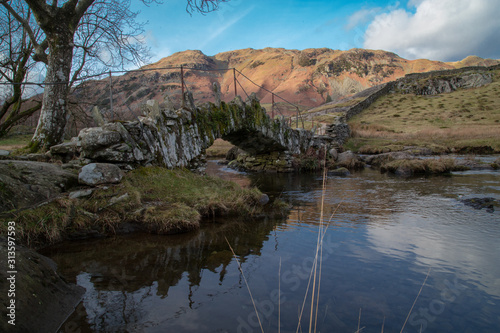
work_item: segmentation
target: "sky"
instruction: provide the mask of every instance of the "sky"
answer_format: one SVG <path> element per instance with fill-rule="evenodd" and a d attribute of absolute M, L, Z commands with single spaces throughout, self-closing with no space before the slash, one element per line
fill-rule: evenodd
<path fill-rule="evenodd" d="M 345 50 L 353 48 L 379 49 L 393 52 L 408 60 L 422 58 L 444 61 L 458 61 L 472 54 L 485 58 L 500 59 L 500 0 L 417 0 L 399 1 L 373 0 L 363 1 L 315 0 L 311 1 L 287 0 L 232 0 L 221 4 L 219 10 L 205 15 L 199 13 L 187 14 L 185 0 L 164 0 L 164 4 L 143 5 L 140 1 L 134 0 L 131 9 L 140 11 L 138 21 L 148 21 L 144 39 L 151 48 L 154 61 L 180 51 L 191 50 L 200 50 L 205 54 L 211 56 L 221 52 L 247 48 L 260 49 L 267 47 L 279 47 L 288 49 L 327 48 Z"/>

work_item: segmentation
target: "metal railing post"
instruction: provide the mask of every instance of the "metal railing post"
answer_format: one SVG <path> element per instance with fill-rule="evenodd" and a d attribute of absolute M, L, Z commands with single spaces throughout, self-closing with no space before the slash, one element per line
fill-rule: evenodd
<path fill-rule="evenodd" d="M 274 92 L 272 95 L 272 119 L 274 119 L 274 103 L 275 105 L 274 96 Z"/>
<path fill-rule="evenodd" d="M 112 90 L 113 86 L 112 77 L 112 73 L 110 69 L 109 73 L 110 89 L 110 105 L 111 117 L 111 121 L 114 121 L 113 101 L 113 92 Z"/>
<path fill-rule="evenodd" d="M 182 103 L 182 107 L 186 106 L 185 105 L 185 101 L 184 92 L 185 94 L 184 85 L 184 74 L 183 65 L 180 66 L 181 70 L 181 85 Z"/>
<path fill-rule="evenodd" d="M 236 70 L 237 69 L 233 68 L 233 74 L 234 86 L 235 98 L 237 95 L 237 87 L 236 74 Z"/>

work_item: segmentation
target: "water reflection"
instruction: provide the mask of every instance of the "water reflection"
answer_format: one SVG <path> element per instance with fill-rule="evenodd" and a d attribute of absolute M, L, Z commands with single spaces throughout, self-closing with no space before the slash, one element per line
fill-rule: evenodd
<path fill-rule="evenodd" d="M 500 212 L 490 213 L 465 206 L 457 199 L 461 197 L 492 196 L 500 199 L 499 173 L 463 174 L 447 177 L 400 179 L 368 170 L 348 177 L 328 178 L 324 203 L 326 220 L 333 215 L 324 243 L 321 294 L 319 305 L 319 330 L 325 332 L 354 332 L 358 324 L 359 309 L 362 309 L 361 325 L 366 332 L 380 332 L 383 323 L 385 331 L 400 331 L 409 310 L 430 268 L 432 269 L 404 332 L 449 332 L 466 331 L 496 332 L 500 331 L 500 271 L 498 267 L 500 228 Z M 226 241 L 230 243 L 238 257 L 258 308 L 266 332 L 278 332 L 278 307 L 281 314 L 281 332 L 296 332 L 298 309 L 308 288 L 309 271 L 315 251 L 321 203 L 321 175 L 283 175 L 245 174 L 230 172 L 230 179 L 257 185 L 272 197 L 280 197 L 294 206 L 286 220 L 263 219 L 249 223 L 215 221 L 195 233 L 176 236 L 137 235 L 66 244 L 50 249 L 49 255 L 57 262 L 62 274 L 88 289 L 84 301 L 64 326 L 63 332 L 74 326 L 84 332 L 259 332 L 253 306 L 242 276 Z M 277 295 L 280 289 L 282 302 L 279 307 Z"/>
<path fill-rule="evenodd" d="M 269 240 L 269 235 L 279 221 L 264 219 L 256 223 L 242 223 L 236 222 L 211 224 L 197 232 L 184 235 L 172 236 L 133 235 L 81 242 L 68 242 L 52 248 L 46 253 L 56 261 L 62 274 L 87 289 L 83 305 L 85 309 L 83 318 L 76 314 L 69 320 L 87 326 L 88 331 L 121 331 L 125 326 L 133 330 L 136 325 L 148 327 L 150 321 L 158 320 L 155 314 L 156 306 L 161 303 L 162 321 L 177 317 L 188 309 L 196 309 L 208 298 L 216 297 L 219 292 L 216 288 L 202 296 L 203 302 L 198 299 L 197 291 L 203 278 L 212 284 L 222 285 L 229 271 L 233 278 L 237 277 L 231 288 L 242 288 L 242 281 L 236 266 L 228 267 L 234 260 L 232 252 L 228 249 L 227 238 L 243 266 L 253 256 L 259 256 L 263 243 Z M 183 291 L 179 293 L 179 285 Z M 168 298 L 168 303 L 163 301 Z"/>

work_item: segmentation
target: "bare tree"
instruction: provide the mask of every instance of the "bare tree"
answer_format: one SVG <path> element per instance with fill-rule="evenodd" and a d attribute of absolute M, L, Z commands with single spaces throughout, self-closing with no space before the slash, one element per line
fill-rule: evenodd
<path fill-rule="evenodd" d="M 47 65 L 46 76 L 46 85 L 44 91 L 42 107 L 38 125 L 30 145 L 32 150 L 44 150 L 56 144 L 62 142 L 68 114 L 68 99 L 71 83 L 84 71 L 87 57 L 99 58 L 103 64 L 111 64 L 125 60 L 138 61 L 139 48 L 129 47 L 137 44 L 139 33 L 133 29 L 134 16 L 130 9 L 130 0 L 68 0 L 64 1 L 52 0 L 24 0 L 31 10 L 36 19 L 37 26 L 43 31 L 45 37 L 41 42 L 37 39 L 33 27 L 27 19 L 19 14 L 12 5 L 16 0 L 0 0 L 0 4 L 24 27 L 30 39 L 34 51 L 33 60 L 42 62 Z M 219 4 L 227 0 L 187 0 L 187 11 L 191 13 L 195 11 L 206 13 L 217 9 Z M 79 49 L 80 65 L 72 72 L 75 48 Z M 150 4 L 159 0 L 140 0 L 145 4 Z M 108 25 L 107 31 L 103 30 L 98 26 L 104 23 Z M 100 42 L 107 38 L 107 44 Z M 116 17 L 124 19 L 117 22 Z M 132 32 L 126 33 L 131 26 Z M 88 33 L 83 32 L 86 28 Z"/>
<path fill-rule="evenodd" d="M 25 29 L 13 16 L 4 9 L 0 11 L 0 79 L 2 83 L 8 83 L 8 85 L 2 85 L 4 95 L 4 99 L 0 107 L 0 137 L 6 135 L 11 128 L 19 122 L 29 117 L 41 107 L 41 103 L 37 102 L 32 103 L 26 108 L 22 109 L 26 98 L 26 90 L 23 84 L 36 64 L 31 58 L 34 49 Z M 29 22 L 32 18 L 30 11 L 26 6 L 19 6 L 16 11 Z M 39 39 L 40 34 L 36 31 L 35 34 Z"/>

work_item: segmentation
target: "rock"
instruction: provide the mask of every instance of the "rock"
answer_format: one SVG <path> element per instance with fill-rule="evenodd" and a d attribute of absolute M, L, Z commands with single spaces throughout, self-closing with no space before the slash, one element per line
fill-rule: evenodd
<path fill-rule="evenodd" d="M 70 142 L 66 142 L 58 145 L 52 146 L 50 149 L 50 153 L 53 158 L 60 159 L 63 163 L 67 163 L 68 162 L 76 156 L 77 152 L 77 140 L 71 140 Z"/>
<path fill-rule="evenodd" d="M 343 167 L 330 171 L 328 171 L 328 175 L 335 176 L 349 176 L 351 174 L 349 170 L 344 167 Z"/>
<path fill-rule="evenodd" d="M 30 154 L 17 156 L 16 159 L 24 161 L 43 162 L 47 162 L 50 160 L 50 156 L 46 155 L 47 154 L 36 153 L 32 153 Z"/>
<path fill-rule="evenodd" d="M 126 200 L 129 198 L 129 194 L 127 193 L 124 194 L 120 196 L 111 198 L 109 206 L 113 205 Z"/>
<path fill-rule="evenodd" d="M 92 163 L 83 167 L 80 172 L 78 178 L 79 183 L 85 185 L 94 186 L 102 184 L 112 184 L 119 183 L 123 176 L 123 174 L 119 167 L 113 164 L 103 163 Z"/>
<path fill-rule="evenodd" d="M 226 157 L 225 157 L 227 161 L 232 161 L 237 159 L 237 156 L 244 152 L 239 148 L 235 146 L 234 146 L 226 153 Z"/>
<path fill-rule="evenodd" d="M 343 167 L 352 170 L 363 169 L 364 167 L 364 163 L 360 158 L 359 156 L 350 151 L 349 151 L 338 154 L 338 158 L 335 164 L 339 167 Z"/>
<path fill-rule="evenodd" d="M 32 250 L 18 244 L 16 245 L 15 288 L 15 326 L 8 324 L 7 306 L 13 298 L 8 297 L 7 289 L 8 279 L 13 275 L 7 272 L 8 244 L 6 238 L 0 236 L 0 266 L 4 269 L 0 270 L 0 278 L 2 282 L 2 293 L 0 293 L 0 302 L 2 306 L 2 320 L 0 320 L 0 331 L 5 332 L 56 332 L 62 324 L 74 310 L 80 301 L 85 291 L 84 288 L 67 283 L 56 271 L 56 264 L 50 259 Z"/>
<path fill-rule="evenodd" d="M 135 140 L 131 136 L 130 132 L 141 132 L 141 130 L 134 128 L 134 124 L 139 124 L 136 122 L 128 124 L 129 129 L 126 129 L 123 124 L 117 122 L 105 124 L 103 127 L 87 128 L 81 130 L 78 137 L 78 143 L 80 146 L 80 153 L 81 157 L 97 161 L 102 161 L 124 163 L 137 163 L 145 160 L 145 156 Z"/>
<path fill-rule="evenodd" d="M 168 94 L 165 94 L 164 97 L 164 101 L 160 104 L 160 108 L 164 109 L 164 113 L 165 111 L 169 112 L 167 113 L 174 112 L 173 110 L 175 110 L 175 106 L 172 100 Z"/>
<path fill-rule="evenodd" d="M 161 116 L 161 112 L 159 103 L 155 100 L 148 100 L 146 103 L 141 106 L 142 115 L 155 119 Z"/>
<path fill-rule="evenodd" d="M 212 90 L 214 95 L 215 101 L 215 105 L 218 107 L 222 106 L 221 105 L 221 89 L 220 85 L 217 81 L 215 82 L 214 82 L 212 86 Z"/>
<path fill-rule="evenodd" d="M 91 189 L 84 189 L 86 190 L 82 190 L 74 191 L 69 194 L 69 198 L 74 199 L 85 197 L 86 197 L 90 196 L 93 192 L 93 190 Z"/>
<path fill-rule="evenodd" d="M 184 97 L 185 107 L 192 111 L 196 110 L 196 107 L 193 95 L 191 91 L 188 91 L 184 93 Z"/>
<path fill-rule="evenodd" d="M 0 150 L 0 156 L 7 156 L 11 153 L 9 151 L 5 150 Z"/>
<path fill-rule="evenodd" d="M 93 106 L 95 107 L 92 110 L 92 117 L 96 126 L 103 126 L 106 122 L 103 117 L 102 114 L 97 106 Z"/>
<path fill-rule="evenodd" d="M 0 160 L 0 211 L 4 211 L 14 209 L 26 208 L 57 197 L 62 193 L 78 185 L 78 177 L 76 173 L 68 170 L 63 170 L 60 165 L 40 162 L 9 160 Z"/>
<path fill-rule="evenodd" d="M 331 158 L 335 161 L 338 159 L 338 153 L 337 149 L 333 148 L 331 149 L 330 149 L 328 153 Z"/>
<path fill-rule="evenodd" d="M 258 202 L 259 205 L 263 205 L 262 206 L 267 204 L 270 200 L 269 196 L 266 194 L 262 194 Z"/>
<path fill-rule="evenodd" d="M 493 213 L 495 209 L 494 208 L 495 206 L 500 207 L 500 201 L 494 198 L 490 197 L 486 197 L 482 198 L 472 198 L 459 200 L 466 205 L 478 210 L 485 208 L 487 212 Z"/>
<path fill-rule="evenodd" d="M 385 163 L 395 160 L 404 159 L 412 159 L 413 157 L 410 153 L 406 152 L 387 152 L 389 153 L 385 153 L 374 155 L 366 156 L 362 159 L 364 160 L 366 164 L 376 167 L 378 167 Z"/>

